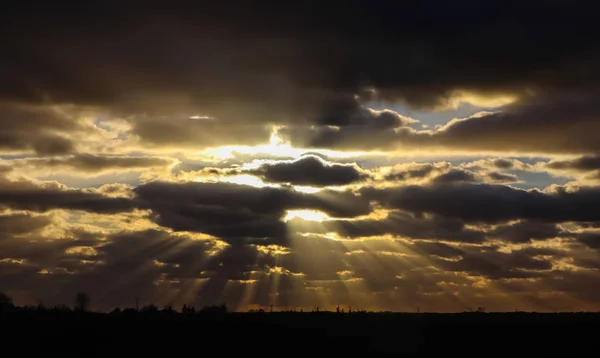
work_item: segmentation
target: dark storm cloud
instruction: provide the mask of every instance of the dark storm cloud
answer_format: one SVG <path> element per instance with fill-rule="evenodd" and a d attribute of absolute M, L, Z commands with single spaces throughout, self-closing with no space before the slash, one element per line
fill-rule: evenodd
<path fill-rule="evenodd" d="M 585 156 L 574 159 L 568 160 L 555 160 L 548 162 L 545 166 L 548 168 L 558 170 L 569 170 L 582 172 L 586 172 L 591 171 L 600 170 L 600 157 L 592 156 Z"/>
<path fill-rule="evenodd" d="M 586 233 L 582 233 L 578 235 L 576 235 L 577 240 L 587 246 L 593 249 L 600 249 L 600 232 L 588 232 Z"/>
<path fill-rule="evenodd" d="M 497 226 L 495 229 L 488 233 L 489 236 L 505 241 L 516 243 L 526 243 L 532 240 L 542 240 L 551 239 L 559 236 L 562 231 L 554 224 L 545 222 L 533 221 L 518 221 L 520 222 Z"/>
<path fill-rule="evenodd" d="M 442 130 L 435 133 L 427 139 L 433 146 L 450 147 L 461 149 L 473 150 L 538 152 L 549 153 L 591 153 L 600 151 L 600 147 L 591 134 L 600 128 L 596 119 L 600 111 L 600 107 L 595 100 L 596 95 L 586 92 L 563 95 L 551 94 L 513 105 L 498 113 L 449 122 Z M 577 138 L 576 142 L 571 138 Z"/>
<path fill-rule="evenodd" d="M 315 156 L 309 155 L 293 161 L 283 162 L 266 163 L 254 170 L 247 171 L 248 173 L 256 175 L 268 182 L 288 183 L 294 185 L 300 185 L 320 187 L 327 186 L 340 186 L 350 184 L 368 178 L 368 175 L 355 166 L 344 164 L 328 163 Z"/>
<path fill-rule="evenodd" d="M 388 151 L 398 149 L 403 141 L 407 140 L 414 142 L 416 137 L 420 138 L 413 128 L 406 126 L 398 128 L 381 128 L 365 125 L 352 125 L 343 127 L 321 126 L 289 126 L 280 130 L 279 133 L 281 137 L 290 142 L 293 146 L 300 147 L 354 151 Z"/>
<path fill-rule="evenodd" d="M 74 150 L 74 144 L 66 135 L 84 129 L 74 119 L 55 109 L 41 106 L 11 105 L 0 103 L 0 151 L 15 152 L 34 152 L 40 155 L 58 155 L 70 153 Z"/>
<path fill-rule="evenodd" d="M 368 111 L 352 104 L 353 95 L 358 94 L 364 98 L 403 99 L 416 106 L 444 105 L 456 90 L 467 90 L 484 96 L 502 93 L 524 94 L 528 91 L 584 89 L 598 80 L 597 61 L 599 51 L 596 41 L 599 29 L 591 11 L 574 4 L 545 4 L 542 17 L 535 6 L 493 6 L 493 10 L 471 1 L 450 5 L 439 3 L 402 4 L 362 2 L 337 2 L 317 3 L 309 1 L 300 3 L 200 4 L 195 8 L 165 8 L 146 3 L 142 7 L 121 4 L 118 11 L 104 2 L 90 3 L 83 7 L 50 6 L 13 6 L 2 12 L 3 35 L 8 45 L 1 58 L 4 68 L 1 92 L 5 100 L 38 102 L 43 99 L 60 103 L 88 104 L 111 108 L 116 113 L 133 114 L 134 132 L 150 144 L 176 144 L 179 137 L 186 144 L 191 143 L 190 132 L 199 137 L 198 145 L 214 145 L 232 141 L 253 142 L 265 137 L 259 126 L 253 127 L 252 137 L 242 137 L 246 127 L 230 126 L 231 132 L 225 130 L 230 124 L 251 121 L 257 123 L 306 122 L 352 128 L 353 135 L 359 135 L 361 128 L 380 128 L 391 136 L 399 121 L 393 112 L 385 112 L 372 118 Z M 162 119 L 146 121 L 139 116 L 148 113 L 147 118 L 153 118 L 153 111 L 171 115 L 215 117 L 217 125 L 192 126 L 189 133 Z M 464 140 L 463 124 L 449 131 Z M 561 142 L 574 151 L 583 145 Z M 491 142 L 487 147 L 498 148 L 499 142 Z M 465 145 L 482 144 L 471 139 Z"/>
<path fill-rule="evenodd" d="M 31 166 L 35 168 L 44 169 L 48 168 L 63 169 L 72 169 L 79 172 L 90 173 L 96 173 L 104 171 L 117 170 L 140 169 L 146 169 L 154 167 L 165 167 L 174 163 L 174 159 L 155 157 L 110 156 L 79 153 L 71 156 L 59 157 L 28 158 L 14 161 L 15 165 Z"/>
<path fill-rule="evenodd" d="M 391 110 L 377 110 L 366 108 L 359 103 L 360 97 L 353 95 L 333 101 L 326 102 L 319 117 L 316 118 L 316 124 L 325 126 L 338 127 L 350 127 L 355 126 L 367 129 L 370 127 L 374 130 L 388 130 L 400 127 L 406 126 L 417 121 L 411 118 L 403 116 L 396 112 Z"/>
<path fill-rule="evenodd" d="M 0 216 L 0 261 L 10 262 L 12 260 L 20 261 L 19 265 L 26 265 L 29 269 L 34 268 L 38 270 L 45 268 L 65 267 L 61 264 L 68 263 L 71 258 L 78 258 L 65 253 L 68 249 L 80 247 L 89 247 L 97 245 L 100 242 L 95 239 L 74 237 L 48 238 L 40 234 L 40 230 L 51 224 L 51 218 L 46 216 L 33 216 L 29 214 L 12 214 Z"/>
<path fill-rule="evenodd" d="M 2 174 L 19 176 L 19 164 L 85 173 L 167 166 L 172 162 L 161 157 L 116 154 L 147 149 L 197 150 L 222 145 L 255 145 L 269 142 L 273 124 L 290 143 L 316 149 L 438 151 L 451 155 L 456 151 L 576 154 L 578 159 L 554 161 L 534 168 L 580 172 L 600 170 L 598 159 L 600 54 L 598 13 L 575 1 L 516 6 L 468 1 L 457 3 L 432 2 L 308 1 L 290 2 L 198 2 L 194 8 L 169 8 L 146 3 L 87 2 L 78 6 L 47 2 L 6 5 L 0 13 L 0 153 L 36 153 L 37 158 L 10 159 L 14 167 L 0 167 Z M 315 157 L 283 158 L 273 151 L 255 157 L 273 160 L 251 170 L 242 169 L 252 156 L 239 153 L 205 170 L 211 174 L 253 174 L 268 182 L 287 184 L 284 188 L 263 188 L 223 183 L 150 182 L 133 188 L 113 182 L 98 189 L 73 190 L 59 184 L 0 179 L 0 207 L 42 213 L 53 209 L 80 210 L 107 215 L 90 225 L 110 223 L 115 213 L 144 209 L 164 230 L 129 231 L 112 234 L 88 233 L 62 222 L 65 239 L 42 237 L 53 222 L 50 216 L 20 213 L 0 214 L 0 288 L 38 298 L 71 303 L 73 291 L 86 290 L 100 306 L 131 305 L 135 296 L 156 304 L 202 302 L 208 304 L 242 297 L 243 280 L 257 279 L 257 292 L 250 301 L 267 306 L 274 299 L 299 302 L 308 289 L 324 292 L 332 299 L 347 303 L 352 282 L 359 282 L 372 303 L 380 292 L 393 299 L 408 300 L 413 307 L 442 294 L 448 284 L 466 297 L 446 297 L 488 300 L 473 283 L 480 279 L 538 279 L 524 283 L 520 290 L 546 293 L 551 289 L 600 302 L 597 287 L 600 277 L 589 270 L 563 271 L 548 257 L 569 259 L 569 263 L 584 268 L 598 268 L 600 241 L 597 232 L 564 232 L 555 224 L 575 220 L 597 228 L 600 221 L 600 188 L 529 190 L 491 184 L 517 182 L 517 177 L 504 171 L 531 167 L 514 159 L 495 158 L 479 168 L 427 163 L 394 167 L 378 176 L 379 172 Z M 415 120 L 404 116 L 397 101 L 419 108 L 452 106 L 460 96 L 475 102 L 498 95 L 516 95 L 520 100 L 493 113 L 482 113 L 422 131 Z M 318 209 L 335 218 L 321 223 L 282 220 L 287 210 Z M 326 190 L 312 194 L 295 191 L 289 185 L 338 186 L 355 183 L 369 185 L 358 192 Z M 566 239 L 560 250 L 530 247 L 532 240 Z M 392 210 L 386 218 L 353 220 L 379 207 Z M 176 170 L 200 170 L 210 166 L 189 157 Z M 196 240 L 185 230 L 217 236 L 216 240 Z M 103 156 L 88 149 L 86 145 L 107 145 Z M 331 240 L 320 234 L 332 231 L 349 240 Z M 125 122 L 114 128 L 102 122 L 117 117 Z M 373 110 L 377 104 L 399 110 Z M 307 305 L 319 302 L 320 297 L 300 302 Z M 506 252 L 511 243 L 525 248 Z M 391 234 L 402 239 L 375 238 Z"/>
<path fill-rule="evenodd" d="M 465 251 L 449 245 L 438 242 L 434 242 L 418 241 L 413 243 L 412 248 L 417 252 L 426 255 L 432 255 L 440 257 L 449 258 L 456 258 L 461 256 Z"/>
<path fill-rule="evenodd" d="M 290 160 L 271 161 L 261 164 L 257 167 L 252 169 L 244 169 L 236 167 L 225 168 L 213 167 L 204 167 L 198 172 L 205 175 L 232 176 L 247 174 L 256 176 L 265 182 L 293 185 L 317 187 L 336 186 L 342 186 L 366 180 L 370 177 L 369 173 L 354 164 L 331 163 L 313 154 L 310 155 L 304 155 L 298 159 Z"/>
<path fill-rule="evenodd" d="M 542 93 L 503 108 L 500 112 L 484 114 L 462 119 L 454 119 L 438 129 L 429 131 L 419 131 L 409 126 L 400 127 L 395 130 L 373 130 L 369 127 L 353 126 L 335 128 L 322 126 L 308 127 L 290 127 L 285 134 L 290 141 L 299 146 L 311 146 L 344 150 L 437 150 L 538 153 L 596 153 L 600 151 L 600 147 L 593 134 L 600 130 L 600 125 L 596 119 L 600 113 L 600 107 L 595 99 L 599 89 L 591 89 L 575 93 Z"/>
<path fill-rule="evenodd" d="M 27 239 L 11 237 L 9 238 L 4 238 L 0 240 L 1 255 L 2 259 L 9 259 L 24 260 L 25 265 L 37 267 L 38 271 L 44 268 L 51 268 L 60 267 L 62 262 L 68 262 L 68 259 L 64 251 L 70 248 L 79 246 L 78 240 L 66 239 L 60 239 L 50 240 L 42 238 L 42 240 Z"/>
<path fill-rule="evenodd" d="M 3 234 L 9 235 L 33 232 L 43 228 L 51 223 L 51 219 L 46 216 L 34 216 L 30 214 L 9 214 L 9 215 L 0 215 L 0 235 Z"/>
<path fill-rule="evenodd" d="M 473 243 L 482 243 L 485 239 L 485 232 L 466 228 L 464 223 L 458 219 L 439 217 L 429 218 L 419 218 L 409 214 L 400 212 L 390 212 L 386 218 L 378 219 L 364 219 L 355 221 L 337 220 L 331 220 L 320 223 L 306 222 L 301 219 L 289 220 L 290 227 L 300 232 L 336 232 L 343 237 L 350 238 L 358 238 L 374 236 L 391 235 L 411 238 Z"/>
<path fill-rule="evenodd" d="M 54 183 L 39 185 L 26 181 L 11 181 L 4 179 L 0 179 L 0 204 L 9 207 L 13 209 L 43 212 L 54 209 L 63 209 L 80 210 L 98 213 L 114 213 L 126 211 L 130 211 L 136 208 L 136 203 L 131 200 L 124 198 L 115 198 L 107 197 L 97 193 L 71 189 L 67 189 Z"/>
<path fill-rule="evenodd" d="M 459 218 L 469 222 L 499 222 L 520 219 L 529 219 L 553 222 L 576 221 L 595 221 L 600 220 L 599 211 L 600 188 L 594 187 L 583 187 L 573 191 L 568 191 L 561 187 L 551 192 L 544 192 L 537 190 L 524 190 L 502 185 L 478 184 L 465 184 L 448 186 L 409 186 L 385 189 L 376 189 L 366 188 L 362 190 L 363 195 L 379 201 L 384 207 L 395 208 L 416 213 L 431 213 L 452 218 Z"/>
<path fill-rule="evenodd" d="M 469 252 L 463 255 L 461 259 L 457 261 L 451 260 L 437 260 L 439 267 L 451 271 L 459 271 L 492 279 L 519 278 L 524 278 L 543 277 L 545 273 L 539 271 L 547 271 L 552 269 L 552 263 L 548 260 L 534 258 L 530 253 L 518 251 L 506 253 L 490 250 L 491 251 L 473 252 Z"/>
<path fill-rule="evenodd" d="M 198 231 L 224 238 L 261 238 L 268 237 L 283 238 L 288 230 L 282 220 L 286 210 L 301 209 L 320 210 L 334 217 L 352 217 L 368 214 L 371 210 L 369 202 L 350 192 L 324 191 L 313 194 L 305 194 L 286 188 L 258 188 L 250 186 L 225 183 L 204 183 L 194 182 L 182 183 L 152 182 L 133 189 L 138 199 L 143 202 L 143 206 L 152 210 L 155 219 L 159 224 L 177 230 Z"/>

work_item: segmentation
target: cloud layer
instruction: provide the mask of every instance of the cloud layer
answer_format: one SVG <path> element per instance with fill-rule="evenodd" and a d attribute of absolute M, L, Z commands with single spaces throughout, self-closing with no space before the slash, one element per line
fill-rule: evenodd
<path fill-rule="evenodd" d="M 598 143 L 600 26 L 587 4 L 553 2 L 540 7 L 463 1 L 450 5 L 443 2 L 393 3 L 304 1 L 293 4 L 221 2 L 169 9 L 146 3 L 113 6 L 109 0 L 77 7 L 62 4 L 10 5 L 0 15 L 0 38 L 7 45 L 0 55 L 0 288 L 21 303 L 69 303 L 75 291 L 88 291 L 97 309 L 131 305 L 133 296 L 160 305 L 227 303 L 235 309 L 274 306 L 334 308 L 337 304 L 369 309 L 458 311 L 484 306 L 491 310 L 599 310 L 600 297 L 594 288 L 600 281 L 600 147 Z"/>

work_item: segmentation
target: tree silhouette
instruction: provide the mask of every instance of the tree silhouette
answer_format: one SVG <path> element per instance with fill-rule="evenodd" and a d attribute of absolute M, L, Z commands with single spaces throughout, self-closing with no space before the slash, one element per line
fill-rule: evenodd
<path fill-rule="evenodd" d="M 0 292 L 0 311 L 7 310 L 14 307 L 13 301 L 11 297 L 6 294 L 5 294 L 2 292 Z"/>
<path fill-rule="evenodd" d="M 83 292 L 78 292 L 75 299 L 75 310 L 82 311 L 87 311 L 91 300 L 90 296 Z"/>

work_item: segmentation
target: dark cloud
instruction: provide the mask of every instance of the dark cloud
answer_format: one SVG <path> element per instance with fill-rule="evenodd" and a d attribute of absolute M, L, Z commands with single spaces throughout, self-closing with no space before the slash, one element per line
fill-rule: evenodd
<path fill-rule="evenodd" d="M 591 94 L 571 94 L 567 96 L 550 95 L 514 105 L 499 112 L 481 117 L 476 117 L 449 122 L 442 130 L 435 133 L 427 139 L 435 146 L 450 147 L 470 150 L 505 151 L 510 147 L 509 151 L 517 151 L 535 153 L 584 153 L 597 152 L 600 148 L 590 135 L 590 131 L 596 130 L 598 124 L 595 118 L 600 109 Z M 569 138 L 579 138 L 574 142 Z"/>
<path fill-rule="evenodd" d="M 35 141 L 32 146 L 35 152 L 39 154 L 52 155 L 58 155 L 70 153 L 74 150 L 74 146 L 72 142 L 68 139 L 58 136 L 42 136 Z"/>
<path fill-rule="evenodd" d="M 414 137 L 419 136 L 414 129 L 408 126 L 404 126 L 396 128 L 381 128 L 365 125 L 351 125 L 342 127 L 322 126 L 288 126 L 282 129 L 278 132 L 284 139 L 290 142 L 293 146 L 324 149 L 330 149 L 352 151 L 393 151 L 401 148 L 401 144 L 406 138 L 408 143 L 414 142 Z"/>
<path fill-rule="evenodd" d="M 8 166 L 0 166 L 0 207 L 6 210 L 0 216 L 0 286 L 20 299 L 71 302 L 73 292 L 85 289 L 102 308 L 130 304 L 137 295 L 146 303 L 211 304 L 224 300 L 235 306 L 293 303 L 314 307 L 324 301 L 396 308 L 466 309 L 466 302 L 493 302 L 502 288 L 513 297 L 535 296 L 538 308 L 558 294 L 600 303 L 597 287 L 598 235 L 600 194 L 599 187 L 550 187 L 546 190 L 523 190 L 501 184 L 518 182 L 518 178 L 506 170 L 593 172 L 600 171 L 598 83 L 600 78 L 597 12 L 577 1 L 544 3 L 544 7 L 462 1 L 451 5 L 441 2 L 306 1 L 298 2 L 211 2 L 178 9 L 147 3 L 87 2 L 79 6 L 43 2 L 6 5 L 0 15 L 2 50 L 0 57 L 0 151 Z M 20 176 L 29 169 L 66 169 L 67 175 L 169 166 L 172 160 L 154 155 L 167 154 L 182 161 L 173 169 L 218 175 L 251 174 L 283 187 L 255 187 L 225 183 L 151 182 L 134 187 L 104 177 L 95 189 L 73 189 L 54 182 L 28 181 Z M 580 157 L 533 165 L 497 156 L 467 165 L 423 162 L 379 168 L 319 154 L 319 149 L 401 151 L 450 158 L 457 152 L 484 155 L 493 152 L 533 155 L 572 154 Z M 211 146 L 267 144 L 276 130 L 283 139 L 315 153 L 299 158 L 286 158 L 283 153 L 235 154 L 217 162 L 196 152 Z M 403 114 L 414 109 L 456 107 L 462 100 L 483 109 L 499 98 L 517 99 L 511 104 L 427 128 Z M 160 229 L 133 231 L 141 217 L 127 218 L 133 230 L 114 233 L 114 214 L 143 208 Z M 38 213 L 55 209 L 80 210 L 100 214 L 96 222 L 74 223 Z M 319 223 L 300 220 L 283 221 L 287 210 L 322 210 L 334 219 Z M 292 185 L 341 186 L 356 183 L 365 186 L 357 191 L 325 189 L 311 194 L 293 190 Z M 562 239 L 559 249 L 533 247 L 532 241 Z M 583 231 L 562 229 L 562 222 L 584 223 Z M 388 217 L 361 217 L 379 209 L 389 210 Z M 252 159 L 270 159 L 259 166 L 245 167 Z M 582 269 L 566 269 L 554 260 L 563 260 Z M 513 310 L 512 303 L 506 300 L 497 307 Z M 198 233 L 213 235 L 216 239 L 199 239 Z M 342 239 L 329 239 L 327 232 L 336 232 Z M 97 225 L 97 233 L 82 230 Z"/>
<path fill-rule="evenodd" d="M 134 127 L 128 132 L 139 137 L 145 146 L 152 148 L 157 147 L 193 148 L 204 147 L 216 147 L 224 145 L 255 145 L 267 143 L 271 135 L 271 129 L 264 125 L 248 125 L 223 121 L 208 121 L 185 118 L 179 118 L 136 118 Z"/>
<path fill-rule="evenodd" d="M 320 187 L 327 186 L 339 186 L 346 185 L 366 179 L 368 175 L 355 166 L 344 164 L 328 163 L 315 156 L 309 155 L 293 161 L 285 162 L 266 163 L 253 170 L 245 171 L 255 175 L 268 182 L 288 183 L 294 185 L 299 185 Z"/>
<path fill-rule="evenodd" d="M 0 179 L 0 204 L 9 207 L 13 209 L 43 212 L 54 209 L 61 209 L 80 210 L 99 213 L 112 213 L 130 211 L 136 208 L 136 203 L 131 200 L 124 198 L 112 198 L 91 191 L 87 191 L 68 189 L 55 183 L 48 183 L 39 185 L 26 181 L 11 181 L 4 179 Z"/>
<path fill-rule="evenodd" d="M 483 114 L 461 119 L 455 119 L 436 129 L 419 131 L 407 125 L 393 130 L 373 130 L 369 127 L 353 126 L 335 128 L 323 126 L 301 127 L 288 128 L 287 137 L 294 145 L 345 150 L 407 150 L 420 151 L 428 149 L 476 152 L 563 153 L 597 153 L 600 149 L 592 134 L 600 129 L 595 119 L 600 112 L 594 91 L 567 94 L 544 93 L 532 98 L 528 98 L 504 108 L 499 112 Z M 575 142 L 570 138 L 579 138 Z M 365 138 L 364 133 L 370 133 Z"/>
<path fill-rule="evenodd" d="M 3 215 L 0 216 L 0 232 L 3 234 L 20 234 L 33 232 L 43 228 L 50 224 L 51 218 L 47 216 L 34 216 L 30 214 L 16 213 L 15 214 Z"/>
<path fill-rule="evenodd" d="M 173 278 L 197 278 L 202 277 L 201 273 L 209 264 L 212 259 L 220 255 L 224 247 L 219 245 L 217 240 L 195 240 L 185 236 L 177 236 L 164 231 L 156 230 L 122 232 L 108 237 L 108 243 L 98 248 L 99 256 L 107 265 L 127 265 L 142 266 L 148 264 L 156 266 L 164 273 Z M 222 277 L 232 277 L 243 273 L 244 266 L 256 258 L 256 250 L 252 250 L 252 256 L 246 250 L 245 254 L 238 257 L 240 264 L 231 271 L 222 270 Z M 237 251 L 245 252 L 241 247 Z M 226 271 L 229 275 L 224 275 Z"/>
<path fill-rule="evenodd" d="M 568 170 L 584 172 L 591 171 L 600 170 L 600 157 L 592 156 L 584 156 L 575 159 L 569 160 L 554 160 L 547 163 L 546 166 L 548 168 L 558 170 Z"/>
<path fill-rule="evenodd" d="M 544 240 L 558 237 L 562 231 L 554 224 L 545 222 L 533 221 L 518 221 L 520 222 L 497 226 L 494 230 L 488 233 L 489 236 L 513 243 L 526 243 L 532 240 Z"/>
<path fill-rule="evenodd" d="M 496 172 L 489 172 L 491 173 L 487 173 L 487 178 L 488 178 L 490 182 L 497 183 L 513 183 L 518 181 L 518 177 L 516 175 L 508 173 Z"/>
<path fill-rule="evenodd" d="M 586 232 L 580 234 L 576 236 L 578 241 L 589 247 L 593 249 L 600 249 L 600 233 L 598 232 Z"/>
<path fill-rule="evenodd" d="M 420 253 L 428 255 L 432 255 L 440 257 L 449 258 L 456 258 L 461 256 L 465 251 L 449 245 L 443 243 L 437 242 L 418 241 L 413 243 L 413 249 Z"/>
<path fill-rule="evenodd" d="M 306 222 L 301 219 L 294 219 L 289 222 L 290 227 L 301 232 L 336 232 L 343 237 L 352 238 L 358 238 L 374 236 L 390 235 L 419 239 L 475 243 L 482 243 L 485 239 L 485 233 L 465 227 L 464 223 L 458 219 L 439 217 L 427 218 L 419 218 L 403 212 L 391 212 L 385 218 L 377 219 L 365 219 L 353 221 L 343 220 L 335 220 L 325 221 L 319 224 L 312 222 Z"/>
<path fill-rule="evenodd" d="M 34 168 L 47 169 L 72 169 L 76 171 L 87 173 L 95 173 L 112 170 L 145 169 L 155 167 L 165 167 L 169 165 L 174 164 L 174 160 L 169 158 L 153 157 L 117 156 L 108 156 L 89 154 L 76 154 L 71 156 L 59 157 L 28 158 L 14 161 L 15 165 L 33 166 Z"/>
<path fill-rule="evenodd" d="M 282 220 L 287 210 L 302 209 L 309 209 L 322 211 L 334 217 L 352 217 L 368 214 L 371 210 L 369 202 L 350 192 L 324 191 L 313 194 L 305 194 L 286 188 L 258 188 L 250 186 L 225 183 L 200 183 L 196 182 L 180 183 L 154 182 L 135 187 L 134 192 L 141 201 L 145 202 L 144 206 L 152 210 L 155 219 L 159 224 L 177 230 L 186 230 L 202 232 L 220 237 L 233 238 L 263 238 L 267 237 L 284 238 L 288 229 Z"/>
<path fill-rule="evenodd" d="M 514 164 L 513 161 L 507 159 L 501 158 L 497 158 L 499 159 L 494 160 L 493 163 L 496 168 L 501 169 L 509 169 L 513 168 Z"/>
<path fill-rule="evenodd" d="M 281 256 L 266 254 L 253 245 L 225 245 L 219 240 L 201 240 L 160 230 L 126 231 L 110 235 L 104 240 L 84 240 L 68 239 L 36 241 L 19 239 L 0 239 L 0 282 L 7 292 L 24 292 L 48 304 L 70 302 L 73 292 L 84 290 L 94 298 L 94 308 L 110 310 L 116 305 L 132 306 L 132 297 L 140 297 L 141 304 L 172 305 L 176 308 L 183 304 L 207 305 L 225 301 L 232 308 L 245 309 L 247 304 L 266 306 L 272 303 L 281 307 L 286 303 L 306 308 L 324 304 L 317 298 L 324 289 L 338 302 L 351 305 L 384 304 L 376 298 L 377 292 L 387 296 L 399 288 L 404 299 L 388 307 L 401 307 L 402 303 L 423 305 L 429 295 L 443 293 L 449 286 L 463 299 L 473 299 L 479 291 L 471 285 L 482 277 L 500 280 L 530 278 L 552 283 L 564 273 L 550 270 L 553 264 L 543 256 L 564 257 L 565 253 L 553 249 L 527 248 L 508 253 L 498 252 L 495 248 L 480 246 L 454 246 L 436 242 L 418 241 L 399 246 L 388 240 L 354 241 L 350 244 L 314 237 L 295 237 L 293 248 Z M 561 288 L 577 295 L 587 292 L 582 285 Z M 77 253 L 72 250 L 81 247 L 94 247 L 94 254 Z M 274 292 L 284 297 L 275 301 L 270 298 Z M 356 301 L 361 294 L 367 294 L 368 301 Z M 487 302 L 487 296 L 477 296 L 476 302 Z M 233 289 L 238 285 L 253 285 L 244 290 Z M 431 307 L 446 307 L 436 300 Z M 202 279 L 203 285 L 190 284 Z M 548 290 L 534 285 L 541 293 Z M 589 260 L 590 255 L 578 257 Z"/>
<path fill-rule="evenodd" d="M 204 4 L 197 9 L 163 9 L 146 3 L 143 9 L 133 5 L 121 6 L 117 15 L 112 6 L 97 1 L 81 8 L 40 5 L 36 9 L 11 7 L 2 13 L 5 34 L 19 34 L 20 42 L 5 37 L 10 46 L 2 57 L 4 65 L 2 92 L 5 99 L 16 101 L 52 101 L 106 106 L 137 114 L 158 111 L 217 117 L 226 128 L 229 121 L 247 121 L 250 117 L 262 123 L 289 121 L 300 118 L 317 123 L 352 125 L 354 111 L 346 100 L 357 93 L 365 96 L 364 88 L 374 87 L 379 99 L 403 99 L 416 106 L 437 106 L 446 104 L 457 90 L 474 92 L 484 96 L 506 93 L 524 94 L 527 90 L 582 88 L 597 80 L 596 63 L 598 48 L 594 42 L 599 30 L 594 19 L 583 5 L 546 4 L 541 18 L 536 7 L 494 6 L 493 12 L 471 1 L 450 7 L 441 3 L 379 4 L 356 2 L 351 5 L 340 2 L 317 3 L 310 1 L 302 4 Z M 189 138 L 187 133 L 170 126 L 176 133 L 158 133 L 164 124 L 162 120 L 158 127 L 138 125 L 133 131 L 151 143 L 173 142 L 177 138 Z M 209 126 L 198 145 L 222 143 L 217 139 L 243 141 L 242 137 Z M 391 127 L 392 116 L 378 119 L 367 127 Z M 480 43 L 495 43 L 493 47 L 481 48 Z M 234 126 L 231 133 L 242 133 L 242 129 Z M 404 14 L 403 21 L 397 22 L 396 14 Z M 431 15 L 431 8 L 439 9 L 439 15 Z"/>
<path fill-rule="evenodd" d="M 384 178 L 387 181 L 403 181 L 409 179 L 419 179 L 427 177 L 431 174 L 447 169 L 449 166 L 447 165 L 439 167 L 432 163 L 416 163 L 407 167 L 403 167 L 399 170 L 394 169 L 391 173 L 385 175 Z"/>
<path fill-rule="evenodd" d="M 29 269 L 37 268 L 38 271 L 45 268 L 60 268 L 68 271 L 66 266 L 71 258 L 77 258 L 77 255 L 72 255 L 67 252 L 68 249 L 84 247 L 91 248 L 100 242 L 96 239 L 69 237 L 49 238 L 41 235 L 40 230 L 51 224 L 51 219 L 46 216 L 35 216 L 24 214 L 0 215 L 0 261 L 26 266 Z"/>
<path fill-rule="evenodd" d="M 363 194 L 377 200 L 386 207 L 395 208 L 417 213 L 431 213 L 447 217 L 459 218 L 471 222 L 500 222 L 519 219 L 530 219 L 555 222 L 574 221 L 595 221 L 600 219 L 597 213 L 600 190 L 596 187 L 583 187 L 569 192 L 564 187 L 558 187 L 552 192 L 543 192 L 535 189 L 529 190 L 524 190 L 502 185 L 478 184 L 465 184 L 448 186 L 412 186 L 384 189 L 376 189 L 366 188 L 362 190 Z"/>
<path fill-rule="evenodd" d="M 37 106 L 11 105 L 0 103 L 0 150 L 8 152 L 34 152 L 40 155 L 55 155 L 68 154 L 74 150 L 74 145 L 72 140 L 68 138 L 69 134 L 83 130 L 83 126 L 74 119 L 57 109 L 51 107 Z"/>
<path fill-rule="evenodd" d="M 432 179 L 432 183 L 442 185 L 456 184 L 465 183 L 470 183 L 477 182 L 478 180 L 475 174 L 469 171 L 462 170 L 458 169 L 452 169 Z"/>
<path fill-rule="evenodd" d="M 547 271 L 552 269 L 553 265 L 549 260 L 537 259 L 528 253 L 519 251 L 514 251 L 510 253 L 506 253 L 495 251 L 484 251 L 480 252 L 469 252 L 463 255 L 461 259 L 457 261 L 453 260 L 438 260 L 441 267 L 447 270 L 466 272 L 473 275 L 482 276 L 493 279 L 526 278 L 543 277 L 544 275 L 539 271 Z"/>

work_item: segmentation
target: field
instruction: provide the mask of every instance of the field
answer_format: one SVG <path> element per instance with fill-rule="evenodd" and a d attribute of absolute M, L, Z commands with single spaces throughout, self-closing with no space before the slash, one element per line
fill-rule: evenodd
<path fill-rule="evenodd" d="M 2 331 L 2 346 L 5 351 L 13 347 L 26 356 L 36 353 L 78 357 L 136 355 L 165 355 L 207 356 L 241 354 L 248 356 L 285 356 L 303 354 L 422 354 L 432 353 L 453 354 L 501 355 L 527 353 L 536 354 L 577 354 L 594 351 L 600 325 L 600 313 L 471 313 L 449 314 L 417 313 L 336 313 L 332 312 L 308 313 L 281 312 L 267 313 L 203 313 L 185 314 L 174 312 L 161 312 L 143 313 L 130 310 L 118 313 L 106 314 L 83 312 L 62 312 L 44 311 L 14 312 L 0 316 Z"/>

